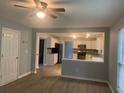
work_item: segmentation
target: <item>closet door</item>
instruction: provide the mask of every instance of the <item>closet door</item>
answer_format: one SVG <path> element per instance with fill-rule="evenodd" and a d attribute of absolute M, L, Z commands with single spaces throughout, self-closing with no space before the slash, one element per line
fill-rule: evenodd
<path fill-rule="evenodd" d="M 1 49 L 2 47 L 1 54 L 1 58 L 2 74 L 2 84 L 6 84 L 17 79 L 18 66 L 17 61 L 18 61 L 19 51 L 18 52 L 19 48 L 19 32 L 17 31 L 11 30 L 13 29 L 3 28 L 2 31 L 2 45 Z"/>

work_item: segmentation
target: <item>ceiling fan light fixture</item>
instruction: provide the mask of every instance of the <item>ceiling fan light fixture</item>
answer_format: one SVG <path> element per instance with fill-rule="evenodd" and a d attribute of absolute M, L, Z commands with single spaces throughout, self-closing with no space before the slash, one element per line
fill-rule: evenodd
<path fill-rule="evenodd" d="M 74 40 L 75 39 L 78 37 L 75 35 L 72 36 Z"/>
<path fill-rule="evenodd" d="M 37 12 L 36 15 L 38 18 L 43 18 L 47 15 L 45 13 L 40 11 L 41 12 Z"/>

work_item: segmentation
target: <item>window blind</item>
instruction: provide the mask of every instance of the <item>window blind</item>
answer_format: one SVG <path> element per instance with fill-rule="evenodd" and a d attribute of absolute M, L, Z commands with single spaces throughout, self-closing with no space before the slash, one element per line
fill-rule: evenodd
<path fill-rule="evenodd" d="M 119 47 L 118 51 L 119 49 L 118 54 L 118 68 L 119 66 L 118 71 L 118 76 L 119 74 L 118 79 L 118 83 L 119 89 L 124 90 L 124 29 L 122 29 L 119 34 Z"/>
<path fill-rule="evenodd" d="M 119 52 L 118 57 L 118 61 L 120 65 L 124 65 L 124 28 L 121 32 L 120 30 L 119 37 L 119 50 L 118 48 Z"/>

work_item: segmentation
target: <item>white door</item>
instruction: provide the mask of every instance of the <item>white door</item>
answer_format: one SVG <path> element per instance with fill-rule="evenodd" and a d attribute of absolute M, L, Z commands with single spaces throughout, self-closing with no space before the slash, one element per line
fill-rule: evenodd
<path fill-rule="evenodd" d="M 17 31 L 11 30 L 13 29 L 3 28 L 2 31 L 2 45 L 1 49 L 2 47 L 1 54 L 1 59 L 2 75 L 2 83 L 3 85 L 13 81 L 17 79 L 18 67 L 17 60 L 18 62 L 19 46 L 19 32 Z"/>

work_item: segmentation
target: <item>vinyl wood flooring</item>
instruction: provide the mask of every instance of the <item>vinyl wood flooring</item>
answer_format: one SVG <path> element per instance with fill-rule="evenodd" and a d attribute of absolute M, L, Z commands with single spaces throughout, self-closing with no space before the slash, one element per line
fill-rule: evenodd
<path fill-rule="evenodd" d="M 39 72 L 36 74 L 32 74 L 20 79 L 13 82 L 7 85 L 0 87 L 0 93 L 111 93 L 111 92 L 107 84 L 103 83 L 94 82 L 90 81 L 77 80 L 73 79 L 61 78 L 60 75 L 61 69 L 60 71 L 60 66 L 55 66 L 53 67 L 41 67 L 41 69 L 37 71 Z"/>

